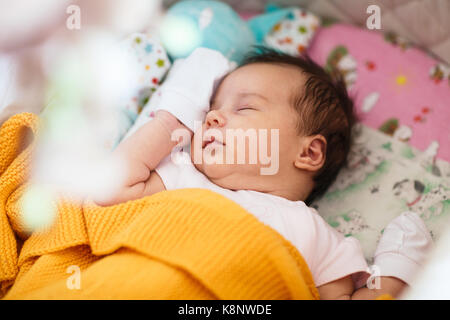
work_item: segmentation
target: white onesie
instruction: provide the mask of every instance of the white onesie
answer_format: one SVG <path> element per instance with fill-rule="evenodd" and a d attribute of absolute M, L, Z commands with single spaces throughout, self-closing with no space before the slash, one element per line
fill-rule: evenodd
<path fill-rule="evenodd" d="M 187 188 L 203 188 L 216 192 L 234 201 L 256 217 L 260 221 L 274 229 L 295 246 L 302 255 L 311 270 L 315 284 L 318 286 L 358 272 L 365 272 L 368 267 L 358 240 L 351 237 L 345 237 L 326 223 L 319 215 L 315 209 L 309 207 L 302 201 L 293 201 L 266 193 L 249 190 L 242 190 L 234 191 L 220 187 L 213 183 L 203 174 L 196 169 L 191 160 L 190 155 L 186 152 L 175 152 L 172 160 L 170 155 L 163 160 L 155 170 L 161 178 L 167 190 Z"/>

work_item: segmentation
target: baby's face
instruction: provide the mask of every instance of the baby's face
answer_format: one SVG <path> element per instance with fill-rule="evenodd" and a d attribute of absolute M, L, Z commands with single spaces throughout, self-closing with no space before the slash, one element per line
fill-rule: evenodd
<path fill-rule="evenodd" d="M 211 108 L 202 127 L 195 132 L 191 146 L 191 157 L 195 167 L 217 185 L 234 190 L 247 189 L 265 192 L 276 187 L 277 177 L 286 177 L 286 170 L 295 170 L 293 162 L 298 151 L 296 147 L 300 138 L 296 127 L 298 116 L 293 107 L 294 90 L 298 90 L 303 80 L 303 74 L 294 68 L 282 65 L 256 63 L 239 68 L 227 76 L 219 86 L 211 102 Z M 210 136 L 214 137 L 214 142 L 207 144 L 210 140 Z"/>

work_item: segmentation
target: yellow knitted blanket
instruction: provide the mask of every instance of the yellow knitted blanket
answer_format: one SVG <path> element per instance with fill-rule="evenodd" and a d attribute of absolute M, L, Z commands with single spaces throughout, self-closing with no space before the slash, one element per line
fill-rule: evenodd
<path fill-rule="evenodd" d="M 11 117 L 0 130 L 0 298 L 9 299 L 319 299 L 318 292 L 314 285 L 310 271 L 303 258 L 292 245 L 272 229 L 262 224 L 233 201 L 211 191 L 199 189 L 187 189 L 161 192 L 145 198 L 108 207 L 100 207 L 87 201 L 80 205 L 63 197 L 54 203 L 58 211 L 56 222 L 46 231 L 26 234 L 21 219 L 20 199 L 27 187 L 27 178 L 34 142 L 27 144 L 22 141 L 26 135 L 37 136 L 39 118 L 28 112 Z"/>

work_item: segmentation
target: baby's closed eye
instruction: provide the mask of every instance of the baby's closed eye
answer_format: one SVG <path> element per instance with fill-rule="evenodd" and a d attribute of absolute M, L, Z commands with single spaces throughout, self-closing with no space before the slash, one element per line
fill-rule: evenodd
<path fill-rule="evenodd" d="M 250 110 L 258 110 L 254 107 L 250 106 L 239 106 L 241 107 L 237 107 L 237 111 Z"/>

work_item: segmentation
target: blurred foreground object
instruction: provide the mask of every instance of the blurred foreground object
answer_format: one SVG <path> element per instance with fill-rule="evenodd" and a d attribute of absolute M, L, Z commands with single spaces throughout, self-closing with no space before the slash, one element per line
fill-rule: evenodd
<path fill-rule="evenodd" d="M 117 130 L 120 119 L 119 107 L 131 94 L 136 85 L 136 62 L 124 53 L 120 46 L 121 38 L 132 32 L 142 31 L 147 32 L 157 24 L 161 13 L 160 1 L 137 0 L 129 1 L 122 0 L 110 1 L 106 0 L 86 1 L 45 0 L 37 1 L 18 0 L 14 1 L 0 0 L 0 124 L 15 113 L 32 112 L 41 116 L 42 124 L 32 168 L 29 187 L 22 200 L 24 224 L 32 231 L 48 227 L 55 218 L 54 202 L 59 192 L 68 193 L 80 201 L 86 197 L 101 198 L 113 189 L 121 178 L 124 169 L 120 159 L 111 159 L 109 142 Z M 69 20 L 78 19 L 77 28 L 70 28 Z"/>
<path fill-rule="evenodd" d="M 16 0 L 12 1 L 8 0 L 0 0 L 0 51 L 17 51 L 30 46 L 47 38 L 64 19 L 66 8 L 71 1 L 67 0 L 42 0 L 38 1 Z"/>
<path fill-rule="evenodd" d="M 447 231 L 443 233 L 441 237 L 436 244 L 435 248 L 431 253 L 423 271 L 417 275 L 414 286 L 407 291 L 401 298 L 403 300 L 450 300 L 450 290 L 449 286 L 450 282 L 450 276 L 448 271 L 450 270 L 450 256 L 449 252 L 450 244 L 450 229 L 447 228 Z"/>

